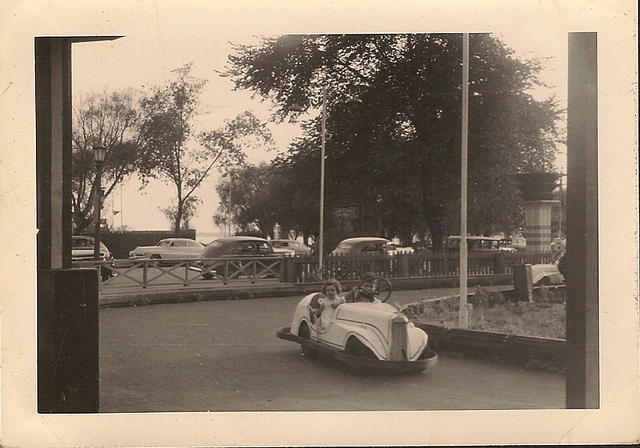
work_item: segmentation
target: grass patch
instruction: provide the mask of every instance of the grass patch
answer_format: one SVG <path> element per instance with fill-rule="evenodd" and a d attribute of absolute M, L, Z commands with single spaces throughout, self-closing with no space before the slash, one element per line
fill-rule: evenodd
<path fill-rule="evenodd" d="M 543 289 L 537 290 L 532 303 L 513 301 L 509 293 L 491 292 L 478 288 L 476 292 L 468 301 L 473 305 L 470 311 L 469 328 L 491 332 L 550 338 L 565 339 L 565 318 L 566 310 L 564 300 L 564 290 L 551 290 Z M 408 306 L 403 312 L 412 322 L 417 323 L 441 326 L 447 328 L 457 328 L 459 304 L 457 298 L 437 301 L 425 301 Z"/>

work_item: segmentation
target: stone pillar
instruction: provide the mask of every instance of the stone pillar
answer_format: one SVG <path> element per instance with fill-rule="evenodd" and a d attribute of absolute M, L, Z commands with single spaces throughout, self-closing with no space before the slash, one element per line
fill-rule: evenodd
<path fill-rule="evenodd" d="M 559 202 L 555 200 L 538 200 L 536 201 L 528 201 L 523 203 L 523 207 L 525 214 L 525 228 L 524 235 L 526 239 L 526 251 L 546 251 L 550 250 L 550 243 L 552 239 L 551 228 L 551 213 L 553 205 Z"/>

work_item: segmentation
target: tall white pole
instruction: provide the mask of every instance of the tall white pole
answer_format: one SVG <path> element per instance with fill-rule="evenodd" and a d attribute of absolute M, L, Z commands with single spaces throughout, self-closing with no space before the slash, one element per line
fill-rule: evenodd
<path fill-rule="evenodd" d="M 462 96 L 462 137 L 461 160 L 461 180 L 460 243 L 459 261 L 460 271 L 460 294 L 458 322 L 460 328 L 468 328 L 469 320 L 467 305 L 467 240 L 467 180 L 468 176 L 467 169 L 468 157 L 468 100 L 469 66 L 469 33 L 463 33 Z"/>
<path fill-rule="evenodd" d="M 325 85 L 323 91 L 322 118 L 321 141 L 321 163 L 320 186 L 320 200 L 319 211 L 320 215 L 319 224 L 319 242 L 318 246 L 319 252 L 319 273 L 322 279 L 324 279 L 323 253 L 324 251 L 323 244 L 324 236 L 324 189 L 325 167 L 325 155 L 326 133 L 327 96 L 327 90 Z"/>
<path fill-rule="evenodd" d="M 227 205 L 227 236 L 231 236 L 231 178 L 229 178 L 230 183 L 229 184 L 228 200 Z"/>
<path fill-rule="evenodd" d="M 123 226 L 123 186 L 121 183 L 120 190 L 120 227 L 122 231 L 124 231 Z"/>

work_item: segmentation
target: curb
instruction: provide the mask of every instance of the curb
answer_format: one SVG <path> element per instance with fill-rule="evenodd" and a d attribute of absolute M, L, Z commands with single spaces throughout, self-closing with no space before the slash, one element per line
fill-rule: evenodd
<path fill-rule="evenodd" d="M 448 328 L 425 324 L 416 324 L 416 327 L 423 329 L 428 334 L 430 346 L 437 351 L 460 353 L 466 357 L 473 357 L 493 360 L 500 360 L 528 367 L 539 365 L 545 369 L 552 367 L 557 370 L 565 367 L 567 351 L 567 345 L 565 340 L 527 336 L 523 336 L 500 333 L 486 332 L 479 330 Z"/>

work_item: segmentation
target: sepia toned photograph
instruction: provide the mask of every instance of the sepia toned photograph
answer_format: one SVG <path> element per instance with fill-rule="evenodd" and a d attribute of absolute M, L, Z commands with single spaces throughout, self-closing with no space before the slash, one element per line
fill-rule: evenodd
<path fill-rule="evenodd" d="M 468 27 L 371 28 L 323 26 L 268 26 L 233 20 L 235 8 L 221 4 L 182 10 L 160 2 L 148 16 L 136 5 L 135 26 L 103 26 L 91 32 L 40 30 L 30 36 L 32 89 L 27 107 L 32 111 L 32 179 L 32 213 L 20 225 L 33 240 L 31 269 L 32 396 L 28 412 L 38 417 L 108 425 L 118 421 L 134 433 L 137 421 L 156 422 L 158 434 L 172 427 L 164 417 L 193 415 L 219 438 L 200 439 L 195 428 L 187 439 L 125 439 L 129 445 L 267 445 L 266 438 L 228 442 L 244 416 L 259 422 L 252 426 L 274 431 L 272 443 L 284 445 L 434 443 L 419 432 L 407 439 L 391 431 L 375 441 L 355 430 L 344 432 L 349 422 L 400 421 L 416 414 L 451 420 L 449 411 L 480 411 L 492 418 L 509 411 L 554 415 L 559 426 L 576 411 L 587 416 L 610 411 L 603 387 L 611 361 L 608 280 L 608 208 L 619 205 L 605 200 L 609 185 L 601 169 L 613 157 L 603 138 L 603 33 L 598 28 Z M 318 416 L 338 420 L 334 436 L 285 438 L 288 428 L 307 427 Z M 466 443 L 502 440 L 497 434 L 469 436 Z M 628 290 L 617 297 L 631 307 L 634 291 Z M 103 446 L 108 443 L 77 438 L 77 445 Z M 223 431 L 209 426 L 219 418 L 231 424 Z M 637 318 L 627 340 L 637 340 Z M 627 418 L 639 415 L 637 398 Z M 316 429 L 332 432 L 323 422 Z"/>

